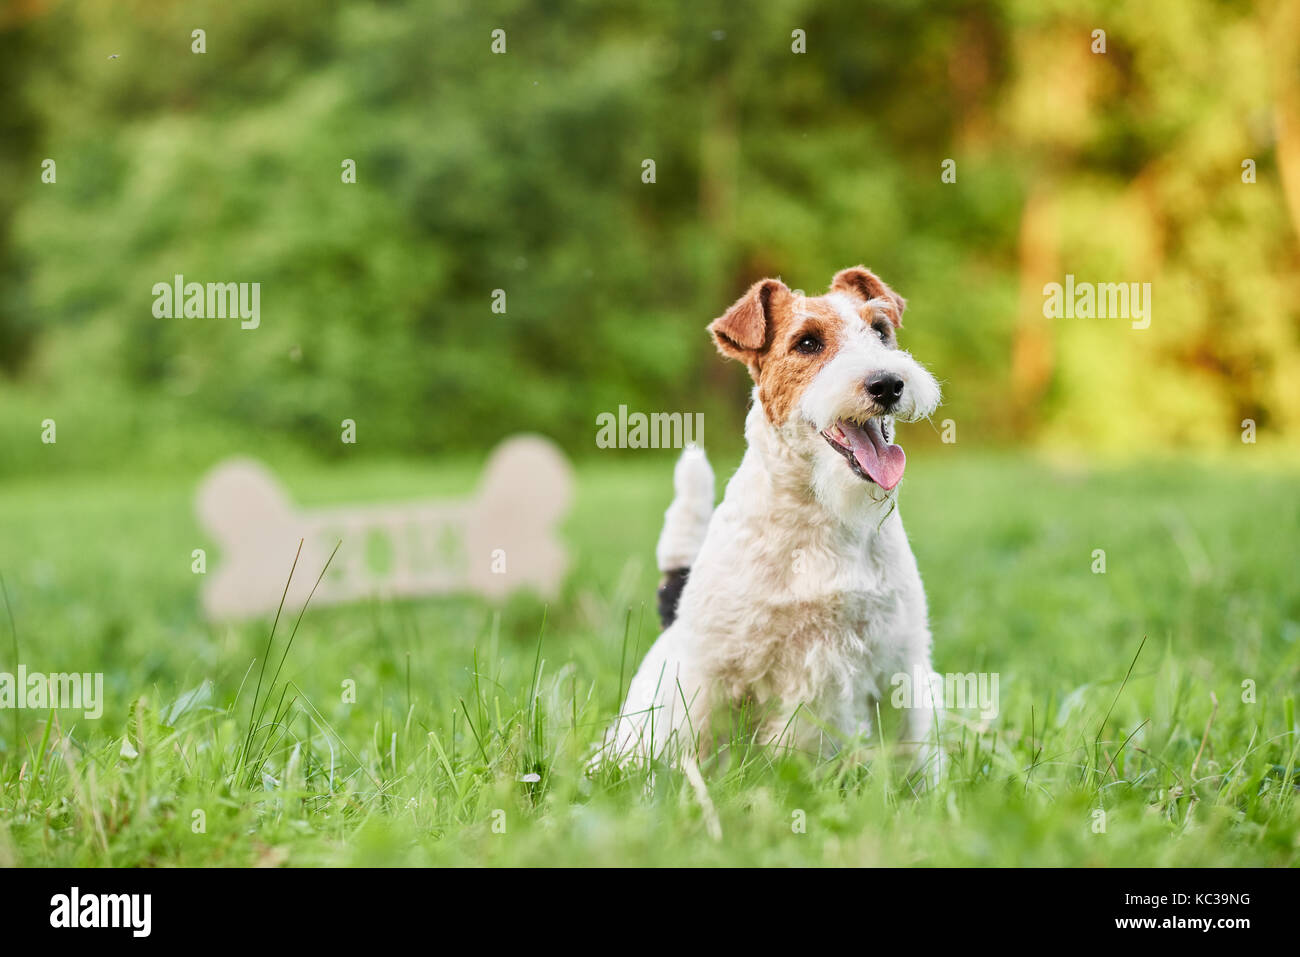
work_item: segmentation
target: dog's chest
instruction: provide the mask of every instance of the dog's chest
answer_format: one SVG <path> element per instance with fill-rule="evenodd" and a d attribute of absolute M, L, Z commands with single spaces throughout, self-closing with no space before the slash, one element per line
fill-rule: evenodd
<path fill-rule="evenodd" d="M 899 569 L 889 564 L 881 548 L 855 543 L 830 545 L 811 540 L 796 550 L 788 575 L 766 576 L 761 568 L 752 569 L 756 577 L 767 584 L 755 609 L 761 632 L 799 644 L 818 641 L 843 648 L 846 654 L 860 649 L 864 654 L 888 642 L 902 615 L 906 589 Z"/>
<path fill-rule="evenodd" d="M 737 524 L 724 539 L 726 545 L 704 565 L 713 581 L 701 581 L 698 621 L 716 669 L 740 684 L 763 683 L 775 677 L 778 684 L 803 683 L 802 675 L 873 674 L 896 670 L 906 638 L 911 592 L 920 586 L 902 533 L 859 533 L 792 521 L 756 529 Z"/>

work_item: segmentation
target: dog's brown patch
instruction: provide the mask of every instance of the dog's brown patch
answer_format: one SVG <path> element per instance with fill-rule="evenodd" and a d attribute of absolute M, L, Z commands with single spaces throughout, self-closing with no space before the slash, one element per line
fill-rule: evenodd
<path fill-rule="evenodd" d="M 844 292 L 859 299 L 864 303 L 874 300 L 879 300 L 883 311 L 888 317 L 895 328 L 901 327 L 901 318 L 907 302 L 870 270 L 860 265 L 839 271 L 832 279 L 831 292 Z"/>
<path fill-rule="evenodd" d="M 754 284 L 731 308 L 708 327 L 721 354 L 745 363 L 759 388 L 759 397 L 769 421 L 778 426 L 785 423 L 809 383 L 840 347 L 844 320 L 838 309 L 823 297 L 808 298 L 797 296 L 778 279 L 766 279 Z M 857 313 L 870 325 L 877 310 L 885 313 L 894 327 L 899 325 L 904 301 L 872 273 L 860 266 L 838 273 L 832 283 L 831 292 L 845 292 L 862 303 Z M 799 345 L 806 335 L 815 337 L 822 346 L 815 354 L 800 350 Z"/>
<path fill-rule="evenodd" d="M 787 314 L 775 323 L 771 345 L 758 363 L 759 398 L 770 421 L 775 425 L 783 424 L 817 373 L 839 349 L 844 320 L 833 306 L 821 299 L 800 299 Z M 806 336 L 815 337 L 821 344 L 821 350 L 811 355 L 798 350 L 799 343 Z"/>
<path fill-rule="evenodd" d="M 756 283 L 720 317 L 708 327 L 720 352 L 724 355 L 745 362 L 748 366 L 768 346 L 774 317 L 788 312 L 794 294 L 778 279 L 765 279 Z"/>

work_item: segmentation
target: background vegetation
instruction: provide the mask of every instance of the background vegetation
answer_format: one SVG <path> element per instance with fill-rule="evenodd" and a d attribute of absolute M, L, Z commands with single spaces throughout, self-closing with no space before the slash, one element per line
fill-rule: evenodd
<path fill-rule="evenodd" d="M 328 2 L 103 4 L 28 0 L 5 12 L 5 143 L 0 360 L 2 470 L 98 464 L 119 454 L 176 460 L 260 441 L 339 456 L 338 421 L 355 418 L 369 450 L 402 454 L 485 448 L 516 430 L 542 430 L 578 454 L 592 451 L 595 415 L 617 407 L 702 410 L 720 442 L 736 434 L 740 373 L 714 358 L 701 328 L 755 278 L 778 273 L 795 287 L 818 291 L 841 266 L 865 260 L 911 300 L 906 341 L 949 385 L 944 415 L 961 423 L 963 441 L 1120 450 L 1237 444 L 1243 417 L 1256 419 L 1266 448 L 1293 443 L 1300 426 L 1300 296 L 1296 232 L 1300 219 L 1300 15 L 1294 2 L 1043 3 L 1036 0 L 721 3 Z M 150 288 L 178 273 L 199 281 L 261 281 L 263 328 L 240 334 L 231 323 L 154 320 Z M 1089 282 L 1152 282 L 1155 318 L 1147 331 L 1113 320 L 1044 320 L 1041 287 L 1069 273 Z M 31 439 L 47 415 L 79 434 L 52 454 Z M 40 161 L 56 159 L 58 183 L 41 183 Z M 357 184 L 341 183 L 342 159 L 357 161 Z M 191 53 L 192 29 L 206 29 L 207 53 Z M 505 29 L 507 53 L 492 55 L 490 32 Z M 492 290 L 507 291 L 507 314 L 491 312 Z M 806 30 L 807 54 L 792 53 L 792 30 Z M 943 160 L 956 160 L 957 183 L 940 182 Z M 1091 53 L 1094 29 L 1106 30 L 1106 54 Z M 1257 183 L 1243 184 L 1241 162 L 1255 160 Z M 656 183 L 641 182 L 645 158 L 656 161 Z"/>

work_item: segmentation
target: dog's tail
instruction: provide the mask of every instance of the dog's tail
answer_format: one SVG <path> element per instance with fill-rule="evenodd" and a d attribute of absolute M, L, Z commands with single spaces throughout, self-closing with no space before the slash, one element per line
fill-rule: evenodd
<path fill-rule="evenodd" d="M 665 514 L 665 519 L 656 550 L 657 565 L 663 576 L 658 592 L 658 612 L 663 627 L 667 628 L 675 619 L 678 600 L 687 580 L 690 569 L 703 543 L 714 506 L 714 476 L 704 451 L 696 446 L 687 446 L 674 468 L 674 498 Z"/>

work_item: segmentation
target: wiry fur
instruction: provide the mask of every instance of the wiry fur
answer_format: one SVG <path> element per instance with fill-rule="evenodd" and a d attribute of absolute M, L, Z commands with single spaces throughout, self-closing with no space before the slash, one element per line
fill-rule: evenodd
<path fill-rule="evenodd" d="M 930 415 L 941 398 L 936 380 L 892 341 L 905 303 L 862 266 L 838 273 L 827 296 L 808 298 L 795 295 L 778 280 L 761 281 L 710 327 L 720 352 L 745 362 L 755 379 L 754 400 L 746 422 L 747 452 L 711 517 L 712 475 L 708 474 L 706 503 L 702 452 L 685 452 L 676 472 L 677 496 L 667 514 L 658 554 L 661 571 L 690 566 L 673 620 L 647 654 L 630 686 L 625 706 L 604 741 L 598 760 L 639 760 L 664 754 L 693 756 L 710 748 L 717 709 L 744 705 L 759 716 L 761 740 L 820 753 L 832 751 L 856 735 L 871 735 L 877 706 L 887 709 L 890 677 L 900 672 L 929 674 L 931 642 L 924 591 L 897 507 L 896 494 L 856 474 L 820 434 L 838 419 L 880 418 L 892 436 L 894 418 L 912 420 Z M 932 775 L 938 768 L 931 711 L 915 707 L 904 712 L 902 735 Z M 867 376 L 883 370 L 902 376 L 905 386 L 898 405 L 886 416 L 863 388 Z M 818 356 L 803 355 L 792 346 L 811 327 L 826 346 Z"/>

